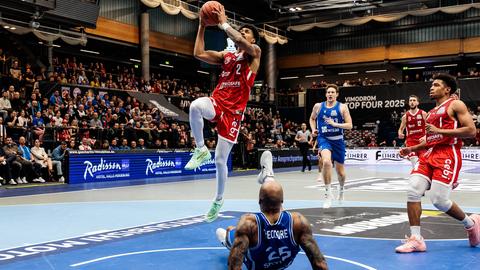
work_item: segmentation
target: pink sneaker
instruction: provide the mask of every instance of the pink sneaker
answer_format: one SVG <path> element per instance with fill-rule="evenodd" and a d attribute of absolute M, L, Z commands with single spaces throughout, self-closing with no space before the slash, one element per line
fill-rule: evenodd
<path fill-rule="evenodd" d="M 480 215 L 476 214 L 473 214 L 469 217 L 476 223 L 471 228 L 467 229 L 466 228 L 469 240 L 471 246 L 474 247 L 480 244 Z"/>
<path fill-rule="evenodd" d="M 397 253 L 404 253 L 421 252 L 425 252 L 426 250 L 426 246 L 425 242 L 423 238 L 419 239 L 418 239 L 413 236 L 408 237 L 404 240 L 402 242 L 403 244 L 399 246 L 395 249 Z"/>

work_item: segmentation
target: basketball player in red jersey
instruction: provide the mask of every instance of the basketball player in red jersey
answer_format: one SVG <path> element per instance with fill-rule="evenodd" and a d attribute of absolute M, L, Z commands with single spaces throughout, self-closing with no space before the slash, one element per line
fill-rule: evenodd
<path fill-rule="evenodd" d="M 424 111 L 418 108 L 419 102 L 419 98 L 415 95 L 411 95 L 409 98 L 409 105 L 410 109 L 402 116 L 402 120 L 398 132 L 398 139 L 405 139 L 404 131 L 406 127 L 406 138 L 405 145 L 408 147 L 420 144 L 420 139 L 425 136 L 425 119 L 428 114 Z M 422 151 L 418 152 L 413 152 L 407 156 L 413 167 L 422 153 Z"/>
<path fill-rule="evenodd" d="M 236 45 L 238 49 L 234 54 L 230 52 L 205 50 L 204 41 L 205 26 L 201 18 L 194 49 L 194 56 L 200 60 L 215 65 L 221 65 L 222 69 L 217 85 L 211 97 L 201 97 L 191 103 L 189 116 L 191 128 L 197 146 L 192 157 L 185 167 L 189 171 L 197 168 L 204 162 L 211 158 L 210 152 L 204 144 L 203 127 L 203 118 L 217 123 L 218 141 L 215 152 L 217 190 L 215 199 L 205 219 L 210 222 L 216 219 L 223 204 L 223 194 L 228 172 L 227 165 L 227 160 L 233 146 L 236 143 L 243 115 L 255 77 L 260 65 L 261 48 L 256 44 L 259 40 L 259 34 L 253 26 L 248 25 L 242 26 L 238 32 L 227 23 L 227 19 L 223 5 L 220 10 L 213 12 L 218 16 L 219 26 Z"/>
<path fill-rule="evenodd" d="M 462 163 L 462 157 L 460 151 L 462 144 L 461 138 L 467 138 L 474 137 L 476 130 L 472 119 L 464 103 L 451 97 L 451 93 L 456 92 L 457 86 L 455 78 L 446 74 L 439 74 L 434 80 L 430 89 L 430 97 L 436 101 L 436 107 L 429 111 L 426 120 L 426 139 L 419 144 L 401 149 L 400 154 L 404 156 L 422 149 L 426 149 L 425 153 L 420 156 L 411 173 L 409 187 L 407 192 L 408 196 L 407 208 L 409 219 L 411 235 L 402 245 L 396 248 L 396 252 L 405 253 L 426 251 L 426 244 L 420 232 L 420 219 L 422 211 L 421 198 L 429 189 L 429 196 L 431 201 L 436 208 L 463 223 L 468 235 L 471 247 L 480 245 L 480 215 L 474 214 L 468 217 L 459 206 L 449 198 L 452 188 L 457 182 Z"/>

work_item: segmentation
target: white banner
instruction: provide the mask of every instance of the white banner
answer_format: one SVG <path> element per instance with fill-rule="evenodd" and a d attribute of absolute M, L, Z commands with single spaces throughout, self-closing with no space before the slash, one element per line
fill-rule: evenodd
<path fill-rule="evenodd" d="M 399 155 L 399 149 L 391 148 L 379 149 L 381 148 L 370 148 L 368 149 L 347 149 L 345 163 L 348 164 L 373 164 L 371 165 L 380 164 L 404 164 L 408 165 L 411 163 L 406 159 Z M 480 165 L 480 148 L 465 148 L 461 150 L 462 154 L 463 165 Z"/>

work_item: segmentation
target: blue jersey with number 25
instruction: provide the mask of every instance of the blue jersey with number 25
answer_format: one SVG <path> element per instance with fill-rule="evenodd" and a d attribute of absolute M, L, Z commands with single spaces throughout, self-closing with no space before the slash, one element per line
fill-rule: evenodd
<path fill-rule="evenodd" d="M 248 269 L 252 270 L 267 269 L 275 269 L 277 270 L 286 269 L 293 261 L 300 249 L 299 245 L 294 241 L 293 226 L 293 220 L 291 214 L 284 210 L 275 224 L 271 224 L 263 213 L 257 213 L 255 214 L 258 227 L 258 242 L 256 246 L 248 249 L 245 260 L 245 263 Z"/>

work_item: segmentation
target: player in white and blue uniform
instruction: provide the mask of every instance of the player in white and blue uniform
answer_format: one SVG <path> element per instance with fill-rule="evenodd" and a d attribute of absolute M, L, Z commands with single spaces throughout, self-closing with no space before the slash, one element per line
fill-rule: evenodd
<path fill-rule="evenodd" d="M 273 180 L 272 157 L 270 151 L 265 151 L 262 155 L 261 159 L 262 171 L 259 176 L 259 182 L 263 183 L 260 190 L 259 201 L 261 212 L 253 214 L 247 214 L 242 216 L 236 227 L 231 226 L 226 230 L 221 228 L 217 229 L 217 237 L 230 251 L 228 263 L 228 269 L 242 269 L 242 263 L 250 270 L 278 270 L 285 269 L 292 264 L 301 247 L 305 252 L 313 269 L 327 270 L 327 264 L 312 234 L 310 224 L 302 214 L 294 212 L 284 211 L 282 206 L 283 200 L 283 190 L 280 184 Z"/>
<path fill-rule="evenodd" d="M 353 129 L 352 120 L 347 106 L 337 101 L 339 90 L 338 86 L 334 85 L 327 85 L 326 90 L 326 95 L 327 101 L 315 104 L 309 120 L 313 134 L 317 136 L 317 144 L 322 160 L 322 169 L 321 171 L 326 190 L 325 199 L 323 207 L 328 209 L 331 205 L 333 197 L 331 189 L 331 178 L 333 163 L 334 161 L 338 177 L 339 189 L 338 200 L 343 202 L 344 186 L 346 177 L 344 168 L 345 154 L 345 145 L 343 133 L 343 129 Z"/>

